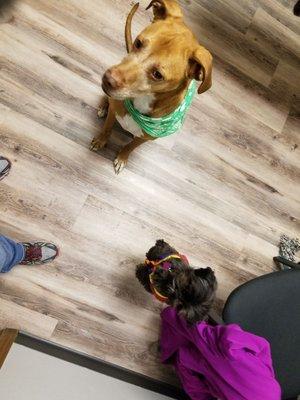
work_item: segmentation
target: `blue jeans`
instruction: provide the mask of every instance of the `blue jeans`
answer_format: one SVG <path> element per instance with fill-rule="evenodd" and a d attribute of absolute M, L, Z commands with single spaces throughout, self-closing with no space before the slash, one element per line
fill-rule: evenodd
<path fill-rule="evenodd" d="M 25 251 L 23 245 L 12 240 L 4 236 L 0 235 L 0 273 L 5 273 L 10 271 L 13 267 L 21 262 L 24 258 Z"/>

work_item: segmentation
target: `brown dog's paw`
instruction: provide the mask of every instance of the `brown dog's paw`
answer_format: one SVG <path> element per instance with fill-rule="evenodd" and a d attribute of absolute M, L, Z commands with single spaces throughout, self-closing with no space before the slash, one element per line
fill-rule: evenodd
<path fill-rule="evenodd" d="M 104 148 L 107 142 L 107 139 L 105 138 L 99 137 L 95 137 L 92 141 L 90 146 L 90 150 L 92 151 L 96 151 Z"/>
<path fill-rule="evenodd" d="M 127 163 L 127 159 L 125 159 L 121 156 L 119 155 L 114 161 L 114 169 L 116 174 L 118 175 L 125 167 Z"/>
<path fill-rule="evenodd" d="M 103 97 L 100 102 L 97 112 L 98 119 L 99 118 L 103 118 L 107 116 L 108 111 L 108 107 L 109 105 L 107 97 Z"/>
<path fill-rule="evenodd" d="M 97 111 L 97 115 L 99 119 L 106 117 L 108 112 L 108 106 L 104 106 L 102 107 L 100 106 Z"/>

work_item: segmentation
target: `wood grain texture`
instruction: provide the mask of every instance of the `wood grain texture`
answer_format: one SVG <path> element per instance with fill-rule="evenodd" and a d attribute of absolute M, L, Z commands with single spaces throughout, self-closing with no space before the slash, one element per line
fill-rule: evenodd
<path fill-rule="evenodd" d="M 53 318 L 42 314 L 40 310 L 36 312 L 25 306 L 18 305 L 17 293 L 14 294 L 13 298 L 9 298 L 5 300 L 6 296 L 5 295 L 6 288 L 10 285 L 18 287 L 20 283 L 17 276 L 11 276 L 6 280 L 2 281 L 0 285 L 2 298 L 0 300 L 0 328 L 5 330 L 5 327 L 9 327 L 13 329 L 23 330 L 29 333 L 34 334 L 42 338 L 50 338 L 53 333 L 58 321 Z M 23 300 L 19 300 L 21 304 Z"/>
<path fill-rule="evenodd" d="M 157 238 L 164 238 L 189 257 L 194 266 L 210 266 L 215 269 L 219 282 L 215 309 L 220 312 L 227 297 L 234 288 L 252 278 L 275 270 L 272 260 L 281 234 L 300 237 L 299 72 L 299 19 L 292 14 L 294 1 L 282 0 L 210 0 L 180 0 L 188 23 L 201 41 L 215 55 L 213 89 L 195 99 L 181 133 L 142 146 L 132 154 L 127 167 L 119 177 L 115 176 L 112 163 L 117 151 L 130 139 L 116 124 L 107 148 L 97 154 L 88 151 L 91 140 L 101 128 L 103 121 L 98 121 L 96 111 L 99 101 L 102 72 L 125 55 L 124 22 L 132 1 L 108 0 L 17 0 L 0 12 L 0 154 L 10 158 L 13 164 L 10 175 L 0 183 L 0 232 L 18 240 L 41 239 L 56 242 L 62 251 L 60 257 L 51 264 L 40 267 L 17 267 L 11 273 L 0 277 L 0 326 L 18 328 L 166 382 L 177 382 L 172 371 L 159 363 L 157 348 L 160 305 L 141 288 L 134 275 L 135 266 Z M 144 11 L 149 1 L 143 0 L 133 22 L 134 35 L 150 22 L 151 13 Z"/>

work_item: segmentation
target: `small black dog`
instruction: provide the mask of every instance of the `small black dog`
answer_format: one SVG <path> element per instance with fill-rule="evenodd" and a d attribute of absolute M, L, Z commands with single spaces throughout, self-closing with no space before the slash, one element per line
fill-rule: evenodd
<path fill-rule="evenodd" d="M 190 267 L 188 261 L 185 256 L 181 255 L 173 248 L 163 240 L 158 240 L 155 246 L 150 249 L 146 255 L 147 258 L 144 264 L 139 264 L 136 268 L 136 276 L 147 291 L 155 295 L 158 300 L 165 302 L 178 310 L 178 311 L 190 324 L 194 324 L 204 319 L 208 312 L 214 300 L 217 286 L 216 278 L 211 268 L 203 268 L 195 269 Z"/>

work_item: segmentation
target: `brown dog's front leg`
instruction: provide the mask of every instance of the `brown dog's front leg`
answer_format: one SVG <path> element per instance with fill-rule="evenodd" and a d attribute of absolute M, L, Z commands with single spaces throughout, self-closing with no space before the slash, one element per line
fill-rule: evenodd
<path fill-rule="evenodd" d="M 103 96 L 101 96 L 101 97 L 98 108 L 97 114 L 99 118 L 103 118 L 107 116 L 108 111 L 109 103 L 108 97 L 105 95 Z"/>
<path fill-rule="evenodd" d="M 118 174 L 123 170 L 127 163 L 130 153 L 136 148 L 142 144 L 149 140 L 149 139 L 141 137 L 135 137 L 132 141 L 121 150 L 114 162 L 114 167 L 116 174 Z"/>
<path fill-rule="evenodd" d="M 109 104 L 108 109 L 108 113 L 102 130 L 100 134 L 93 139 L 90 148 L 90 150 L 96 151 L 103 148 L 106 144 L 108 139 L 111 134 L 113 125 L 114 125 L 115 119 L 116 121 L 115 111 L 111 105 L 112 104 Z"/>

